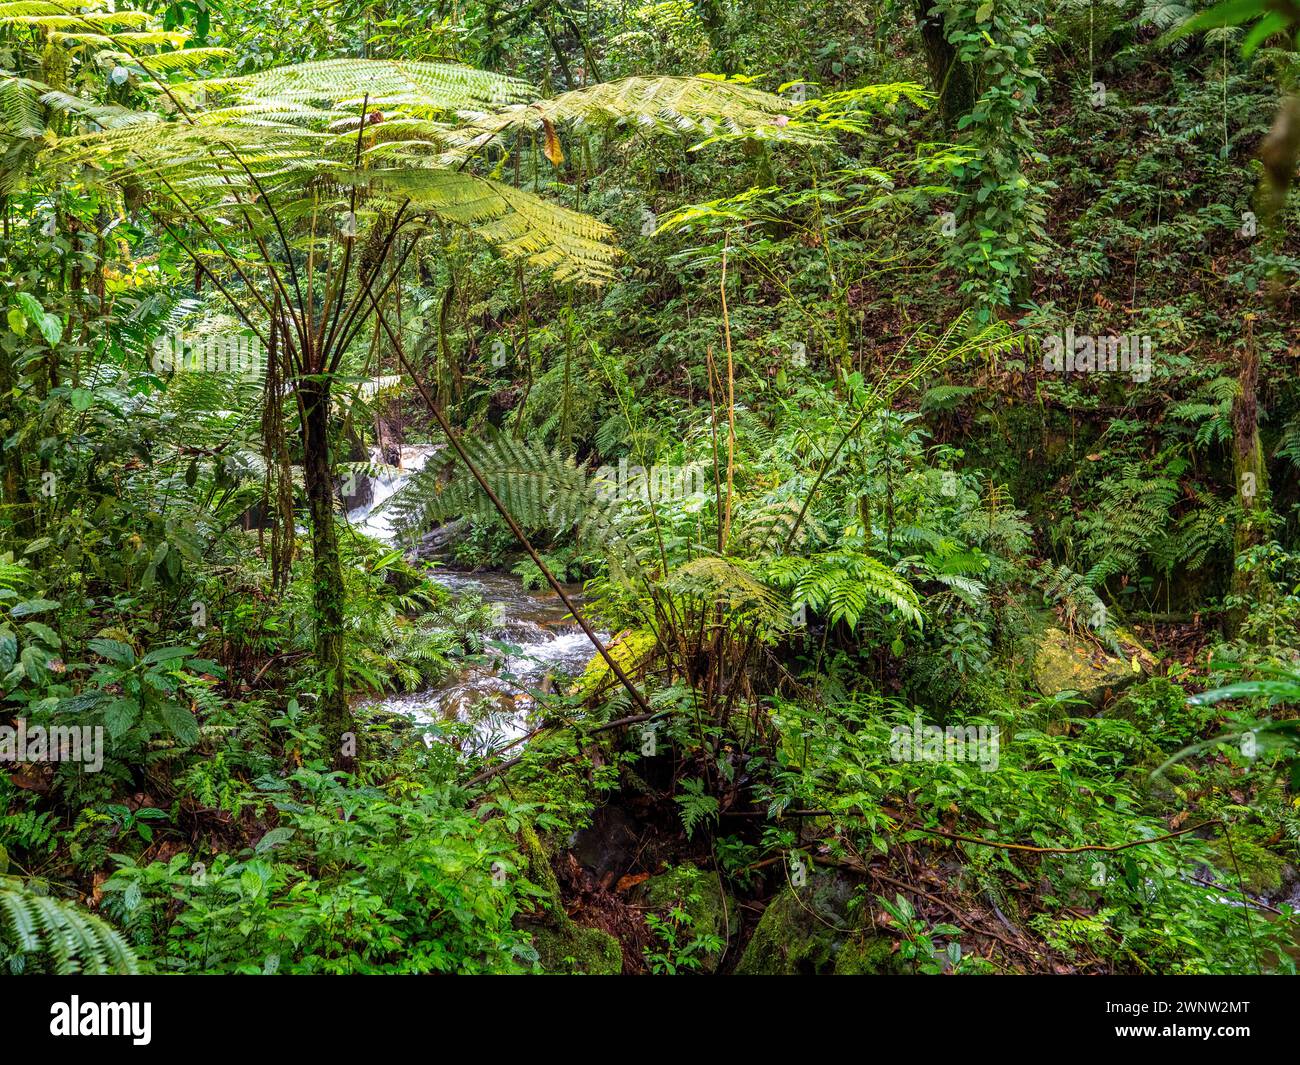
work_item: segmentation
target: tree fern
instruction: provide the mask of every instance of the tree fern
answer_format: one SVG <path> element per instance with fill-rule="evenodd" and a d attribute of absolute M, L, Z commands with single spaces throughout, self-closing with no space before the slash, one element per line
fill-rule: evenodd
<path fill-rule="evenodd" d="M 1275 453 L 1277 457 L 1288 459 L 1295 467 L 1300 467 L 1300 415 L 1295 415 L 1282 428 L 1279 441 Z"/>
<path fill-rule="evenodd" d="M 586 469 L 558 451 L 520 441 L 507 435 L 495 433 L 487 436 L 461 438 L 467 453 L 497 495 L 524 528 L 575 532 L 581 524 L 591 524 L 602 509 Z M 395 528 L 407 539 L 435 524 L 466 516 L 484 521 L 495 515 L 495 508 L 479 485 L 449 452 L 418 471 L 388 502 Z"/>
<path fill-rule="evenodd" d="M 1096 587 L 1112 575 L 1137 575 L 1144 558 L 1166 556 L 1165 543 L 1171 533 L 1173 508 L 1180 495 L 1179 482 L 1171 475 L 1162 476 L 1144 464 L 1133 462 L 1125 464 L 1120 473 L 1107 478 L 1100 484 L 1101 498 L 1097 507 L 1088 513 L 1080 525 L 1085 537 L 1080 553 L 1090 565 L 1087 576 L 1089 585 Z"/>
<path fill-rule="evenodd" d="M 564 208 L 506 184 L 459 171 L 436 169 L 370 170 L 356 177 L 377 189 L 431 211 L 444 220 L 467 228 L 512 258 L 520 258 L 549 271 L 559 280 L 604 281 L 612 277 L 612 264 L 617 253 L 611 242 L 614 233 L 608 226 L 588 216 Z"/>
<path fill-rule="evenodd" d="M 767 130 L 776 134 L 782 127 L 777 118 L 791 112 L 790 100 L 743 85 L 707 77 L 632 77 L 569 91 L 548 100 L 517 104 L 483 115 L 455 132 L 451 139 L 464 150 L 475 151 L 509 130 L 552 131 L 560 123 L 579 125 L 600 121 L 622 123 L 664 131 L 711 134 L 720 130 L 733 133 Z"/>
<path fill-rule="evenodd" d="M 788 611 L 783 599 L 775 593 L 751 571 L 753 567 L 740 560 L 715 556 L 702 556 L 691 560 L 676 568 L 665 582 L 665 587 L 673 596 L 711 607 L 721 608 L 734 623 L 735 616 L 743 613 L 753 614 L 760 623 L 771 630 L 789 627 Z"/>

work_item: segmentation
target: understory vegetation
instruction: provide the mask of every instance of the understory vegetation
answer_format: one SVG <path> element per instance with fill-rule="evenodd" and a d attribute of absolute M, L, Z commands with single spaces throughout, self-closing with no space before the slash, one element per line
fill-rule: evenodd
<path fill-rule="evenodd" d="M 1275 2 L 768 0 L 363 2 L 0 0 L 0 972 L 197 974 L 1293 974 L 1300 951 L 1300 207 L 1291 186 L 1300 157 L 1300 7 Z"/>

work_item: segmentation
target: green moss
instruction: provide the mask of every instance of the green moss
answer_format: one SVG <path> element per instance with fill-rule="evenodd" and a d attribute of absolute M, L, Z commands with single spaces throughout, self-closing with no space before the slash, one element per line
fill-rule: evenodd
<path fill-rule="evenodd" d="M 902 974 L 906 972 L 890 940 L 877 936 L 868 936 L 861 939 L 851 940 L 845 943 L 836 956 L 834 970 L 835 975 L 867 975 Z"/>
<path fill-rule="evenodd" d="M 854 880 L 835 874 L 815 874 L 806 886 L 798 890 L 788 887 L 780 892 L 769 905 L 747 945 L 736 971 L 738 975 L 785 975 L 854 974 L 900 972 L 889 940 L 879 936 L 866 924 L 864 912 L 850 905 L 858 888 Z"/>
<path fill-rule="evenodd" d="M 617 939 L 604 931 L 579 925 L 568 916 L 563 907 L 559 886 L 546 845 L 532 826 L 524 826 L 519 833 L 528 879 L 544 893 L 540 903 L 540 912 L 520 923 L 531 934 L 540 967 L 547 973 L 579 973 L 591 975 L 616 975 L 622 972 L 622 949 Z"/>
<path fill-rule="evenodd" d="M 619 942 L 611 935 L 598 929 L 583 927 L 567 919 L 556 926 L 544 925 L 533 930 L 533 943 L 538 955 L 538 963 L 546 973 L 601 975 L 619 975 L 622 970 L 622 952 Z"/>
<path fill-rule="evenodd" d="M 1130 685 L 1141 677 L 1141 656 L 1136 663 L 1098 650 L 1095 645 L 1072 636 L 1058 628 L 1050 627 L 1042 633 L 1033 662 L 1033 680 L 1039 692 L 1048 697 L 1073 689 L 1094 706 L 1100 706 L 1109 692 L 1114 692 Z"/>
<path fill-rule="evenodd" d="M 1218 866 L 1228 878 L 1227 882 L 1235 886 L 1236 874 L 1238 869 L 1246 892 L 1257 895 L 1269 895 L 1278 890 L 1282 885 L 1286 862 L 1259 843 L 1247 837 L 1249 832 L 1238 829 L 1231 834 L 1231 848 L 1223 837 L 1219 838 L 1215 845 Z"/>
<path fill-rule="evenodd" d="M 725 942 L 729 939 L 728 922 L 734 923 L 738 907 L 724 892 L 716 875 L 699 869 L 693 864 L 687 863 L 646 881 L 642 886 L 642 895 L 647 905 L 664 915 L 675 907 L 680 907 L 690 918 L 689 936 L 716 935 Z M 720 962 L 722 951 L 699 955 L 702 971 L 714 972 Z"/>

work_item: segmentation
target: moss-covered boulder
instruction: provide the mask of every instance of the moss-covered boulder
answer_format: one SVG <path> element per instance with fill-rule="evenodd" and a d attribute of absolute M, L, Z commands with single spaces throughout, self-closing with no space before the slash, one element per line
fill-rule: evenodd
<path fill-rule="evenodd" d="M 1152 656 L 1127 633 L 1117 629 L 1119 649 L 1124 652 L 1125 658 L 1101 649 L 1096 644 L 1072 635 L 1059 628 L 1049 627 L 1041 634 L 1034 657 L 1032 669 L 1035 686 L 1043 696 L 1054 696 L 1073 689 L 1093 707 L 1099 707 L 1111 696 L 1139 680 L 1155 664 Z"/>
<path fill-rule="evenodd" d="M 639 890 L 643 905 L 664 916 L 679 907 L 688 917 L 688 926 L 682 938 L 687 941 L 699 936 L 715 936 L 725 944 L 738 925 L 736 903 L 723 889 L 716 873 L 701 870 L 689 862 L 644 881 Z M 723 954 L 723 949 L 699 953 L 700 972 L 715 972 Z"/>
<path fill-rule="evenodd" d="M 520 921 L 520 927 L 530 933 L 542 969 L 549 973 L 601 975 L 616 975 L 622 972 L 623 959 L 621 946 L 616 938 L 601 930 L 583 926 L 572 920 L 564 910 L 559 886 L 546 846 L 533 828 L 526 826 L 520 831 L 520 841 L 526 863 L 526 875 L 543 893 L 537 912 Z"/>
<path fill-rule="evenodd" d="M 623 961 L 621 946 L 614 937 L 600 930 L 581 926 L 567 918 L 553 925 L 543 925 L 532 930 L 534 948 L 538 954 L 538 961 L 544 972 L 562 974 L 615 975 L 621 974 Z"/>
<path fill-rule="evenodd" d="M 811 876 L 804 888 L 785 887 L 769 904 L 752 936 L 735 971 L 739 975 L 855 975 L 904 973 L 891 940 L 872 929 L 865 907 L 853 905 L 855 895 L 859 894 L 860 882 L 840 873 L 819 873 Z"/>

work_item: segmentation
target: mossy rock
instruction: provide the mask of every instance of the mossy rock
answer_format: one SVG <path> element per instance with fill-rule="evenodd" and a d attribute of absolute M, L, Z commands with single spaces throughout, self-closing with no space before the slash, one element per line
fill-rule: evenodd
<path fill-rule="evenodd" d="M 600 975 L 620 975 L 623 963 L 622 949 L 617 939 L 603 931 L 578 925 L 569 918 L 554 925 L 545 925 L 532 929 L 533 944 L 538 954 L 538 962 L 546 973 Z"/>
<path fill-rule="evenodd" d="M 528 879 L 544 892 L 539 913 L 520 922 L 522 929 L 531 933 L 539 964 L 548 973 L 578 973 L 590 975 L 616 975 L 622 972 L 623 959 L 621 946 L 615 937 L 601 930 L 582 926 L 569 917 L 563 907 L 559 886 L 546 845 L 532 826 L 526 826 L 519 832 Z"/>
<path fill-rule="evenodd" d="M 835 955 L 834 975 L 897 975 L 906 972 L 891 941 L 881 936 L 866 934 L 861 939 L 848 940 Z"/>
<path fill-rule="evenodd" d="M 686 940 L 698 935 L 717 935 L 725 944 L 737 924 L 737 907 L 733 899 L 725 893 L 716 874 L 701 870 L 693 864 L 686 863 L 645 881 L 640 887 L 640 896 L 646 905 L 662 915 L 679 906 L 691 918 Z M 715 972 L 722 957 L 722 950 L 699 955 L 700 971 L 710 973 Z"/>
<path fill-rule="evenodd" d="M 1153 657 L 1129 635 L 1118 629 L 1120 647 L 1128 657 L 1123 657 L 1101 650 L 1094 643 L 1072 636 L 1059 628 L 1049 627 L 1041 634 L 1033 661 L 1033 680 L 1039 692 L 1045 696 L 1054 696 L 1066 691 L 1075 691 L 1095 708 L 1099 708 L 1109 696 L 1133 684 L 1155 663 Z"/>
<path fill-rule="evenodd" d="M 904 971 L 889 939 L 878 934 L 869 924 L 865 909 L 850 905 L 859 887 L 858 882 L 840 873 L 814 874 L 804 888 L 785 887 L 768 905 L 735 970 L 737 975 L 831 975 L 900 974 Z"/>
<path fill-rule="evenodd" d="M 644 630 L 625 630 L 607 642 L 606 647 L 613 659 L 626 674 L 634 676 L 650 657 L 657 645 L 657 636 L 652 632 Z M 576 696 L 587 697 L 600 690 L 611 681 L 613 674 L 603 656 L 596 654 L 589 660 L 583 672 L 575 682 L 573 691 Z"/>
<path fill-rule="evenodd" d="M 1267 897 L 1277 893 L 1283 884 L 1286 871 L 1286 861 L 1271 851 L 1260 841 L 1250 838 L 1252 833 L 1248 830 L 1235 830 L 1229 843 L 1222 835 L 1213 844 L 1218 866 L 1225 876 L 1225 882 L 1236 886 L 1235 875 L 1239 869 L 1244 890 L 1254 895 Z"/>

